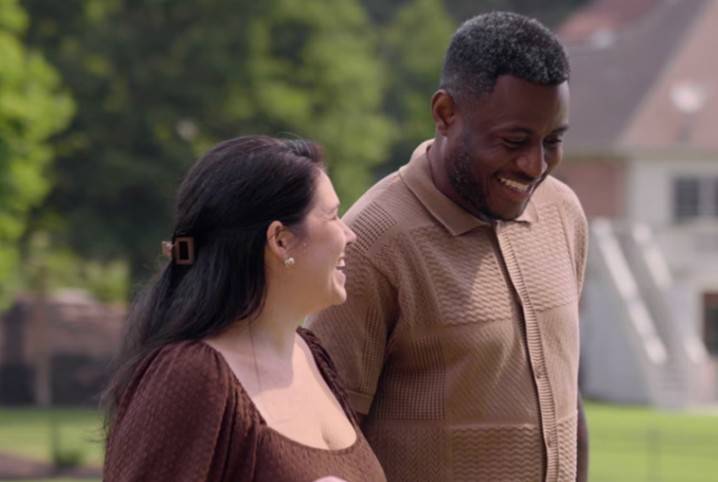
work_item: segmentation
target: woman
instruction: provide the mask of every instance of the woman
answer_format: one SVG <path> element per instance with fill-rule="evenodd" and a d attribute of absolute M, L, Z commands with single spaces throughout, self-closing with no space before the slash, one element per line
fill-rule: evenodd
<path fill-rule="evenodd" d="M 356 237 L 338 216 L 339 202 L 329 179 L 323 170 L 320 148 L 311 142 L 252 136 L 236 138 L 217 145 L 193 166 L 179 189 L 173 242 L 163 246 L 171 259 L 130 313 L 128 336 L 120 354 L 118 368 L 106 394 L 108 433 L 104 481 L 312 481 L 316 480 L 385 481 L 384 474 L 361 432 L 337 379 L 333 364 L 312 333 L 298 326 L 308 314 L 345 300 L 344 251 Z"/>

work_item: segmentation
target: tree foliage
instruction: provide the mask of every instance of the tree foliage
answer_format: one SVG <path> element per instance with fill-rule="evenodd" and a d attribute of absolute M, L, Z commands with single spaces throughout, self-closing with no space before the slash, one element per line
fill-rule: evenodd
<path fill-rule="evenodd" d="M 374 57 L 370 25 L 356 0 L 271 0 L 260 2 L 245 0 L 204 0 L 190 3 L 165 0 L 25 0 L 33 19 L 29 39 L 44 50 L 65 76 L 79 107 L 71 126 L 57 139 L 56 184 L 44 208 L 37 213 L 39 226 L 59 218 L 63 223 L 49 223 L 56 239 L 93 258 L 129 260 L 134 279 L 141 278 L 151 266 L 161 240 L 170 235 L 171 203 L 178 181 L 195 156 L 220 139 L 248 133 L 262 133 L 312 137 L 326 146 L 329 166 L 340 194 L 349 203 L 369 184 L 371 168 L 384 159 L 391 127 L 379 109 L 383 87 L 380 62 Z"/>
<path fill-rule="evenodd" d="M 515 11 L 538 19 L 550 27 L 555 27 L 573 10 L 579 6 L 588 2 L 590 0 L 549 0 L 545 1 L 527 0 L 483 0 L 479 2 L 475 0 L 445 0 L 447 8 L 455 19 L 462 21 L 480 13 L 496 10 Z"/>
<path fill-rule="evenodd" d="M 395 12 L 394 17 L 383 30 L 382 41 L 382 49 L 386 63 L 392 67 L 385 103 L 385 108 L 397 126 L 397 134 L 392 145 L 390 159 L 381 167 L 381 172 L 390 171 L 407 162 L 409 156 L 418 143 L 434 136 L 434 128 L 430 105 L 431 97 L 438 87 L 444 54 L 455 26 L 440 0 L 412 0 L 405 3 Z"/>
<path fill-rule="evenodd" d="M 15 0 L 4 0 L 0 5 L 0 108 L 0 306 L 7 302 L 17 278 L 18 242 L 25 229 L 29 210 L 43 199 L 49 187 L 45 169 L 52 156 L 52 151 L 47 139 L 64 126 L 72 113 L 72 103 L 70 97 L 62 91 L 60 79 L 55 71 L 38 52 L 25 47 L 21 37 L 29 20 Z"/>
<path fill-rule="evenodd" d="M 345 205 L 349 205 L 370 185 L 374 177 L 403 164 L 417 143 L 434 134 L 429 101 L 438 84 L 443 54 L 457 22 L 482 11 L 508 8 L 536 16 L 550 23 L 584 0 L 555 0 L 537 3 L 526 0 L 240 0 L 20 0 L 31 19 L 24 39 L 55 66 L 75 100 L 76 112 L 69 125 L 48 144 L 43 141 L 66 123 L 71 101 L 59 92 L 59 80 L 37 54 L 22 51 L 18 39 L 27 22 L 15 0 L 1 2 L 2 42 L 12 44 L 3 62 L 17 66 L 0 70 L 0 173 L 7 177 L 0 192 L 0 240 L 16 240 L 24 230 L 29 251 L 33 240 L 51 236 L 39 251 L 57 266 L 88 265 L 77 273 L 121 272 L 113 262 L 127 263 L 133 281 L 144 279 L 157 259 L 159 241 L 171 235 L 172 201 L 178 182 L 195 157 L 220 139 L 253 133 L 310 137 L 325 145 L 330 173 Z M 50 185 L 41 174 L 53 149 L 55 156 Z M 28 210 L 42 199 L 49 188 L 49 196 L 34 210 L 29 234 L 23 221 Z M 14 257 L 0 250 L 0 280 Z M 19 68 L 32 82 L 12 81 Z M 9 159 L 27 159 L 10 168 Z"/>
<path fill-rule="evenodd" d="M 481 13 L 495 10 L 514 11 L 537 18 L 551 27 L 555 27 L 573 10 L 590 0 L 547 0 L 541 1 L 527 0 L 443 0 L 441 2 L 448 13 L 458 24 L 471 17 Z M 394 18 L 396 11 L 409 5 L 413 0 L 361 0 L 364 6 L 373 22 L 379 25 L 384 25 Z"/>

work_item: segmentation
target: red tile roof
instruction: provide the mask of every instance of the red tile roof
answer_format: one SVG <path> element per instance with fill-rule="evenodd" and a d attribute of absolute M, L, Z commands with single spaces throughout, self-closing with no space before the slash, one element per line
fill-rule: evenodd
<path fill-rule="evenodd" d="M 580 9 L 565 22 L 559 29 L 559 34 L 565 42 L 577 43 L 588 41 L 595 32 L 605 30 L 618 31 L 631 24 L 637 19 L 656 6 L 657 0 L 597 0 Z"/>
<path fill-rule="evenodd" d="M 718 3 L 710 0 L 598 0 L 574 15 L 559 29 L 567 46 L 572 68 L 571 85 L 571 129 L 567 139 L 567 151 L 609 152 L 617 148 L 634 120 L 640 118 L 640 111 L 662 75 L 683 52 L 687 39 L 699 22 L 707 6 L 717 7 Z M 704 51 L 715 47 L 704 44 Z"/>

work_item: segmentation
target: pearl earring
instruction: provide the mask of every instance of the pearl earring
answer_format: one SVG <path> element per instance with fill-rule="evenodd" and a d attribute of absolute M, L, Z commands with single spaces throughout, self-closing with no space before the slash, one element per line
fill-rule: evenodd
<path fill-rule="evenodd" d="M 295 264 L 295 260 L 293 257 L 289 257 L 285 259 L 284 262 L 285 267 L 290 267 L 294 265 Z"/>

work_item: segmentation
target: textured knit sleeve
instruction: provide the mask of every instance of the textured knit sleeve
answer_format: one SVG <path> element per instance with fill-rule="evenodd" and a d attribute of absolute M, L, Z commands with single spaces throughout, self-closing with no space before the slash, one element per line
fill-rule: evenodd
<path fill-rule="evenodd" d="M 588 231 L 588 223 L 585 214 L 581 208 L 578 216 L 579 222 L 577 229 L 577 265 L 579 295 L 581 294 L 585 279 L 585 275 L 587 263 L 589 234 Z"/>
<path fill-rule="evenodd" d="M 588 241 L 589 237 L 587 220 L 581 204 L 577 196 L 567 185 L 566 188 L 568 190 L 567 201 L 567 210 L 572 223 L 574 252 L 577 277 L 578 292 L 580 297 L 584 283 L 588 252 Z"/>
<path fill-rule="evenodd" d="M 574 259 L 575 268 L 577 279 L 578 294 L 581 294 L 584 281 L 587 262 L 588 250 L 588 240 L 589 236 L 588 227 L 588 222 L 579 199 L 573 190 L 561 181 L 554 180 L 555 188 L 561 193 L 563 200 L 562 204 L 565 216 L 567 221 L 569 233 L 569 242 Z"/>
<path fill-rule="evenodd" d="M 141 369 L 135 381 L 123 398 L 116 421 L 110 431 L 105 462 L 104 481 L 111 482 L 147 481 L 197 482 L 228 480 L 251 480 L 256 451 L 257 437 L 250 418 L 238 404 L 239 398 L 232 388 L 227 368 L 221 365 L 216 353 L 209 347 L 200 343 L 189 344 L 185 343 L 166 347 Z M 230 460 L 230 447 L 233 457 L 240 460 Z"/>
<path fill-rule="evenodd" d="M 397 319 L 397 301 L 396 290 L 389 280 L 365 254 L 361 246 L 353 245 L 347 251 L 347 279 L 346 283 L 347 299 L 344 304 L 332 307 L 309 319 L 308 326 L 317 335 L 335 363 L 342 381 L 354 410 L 365 415 L 369 412 L 387 352 L 387 343 Z"/>

